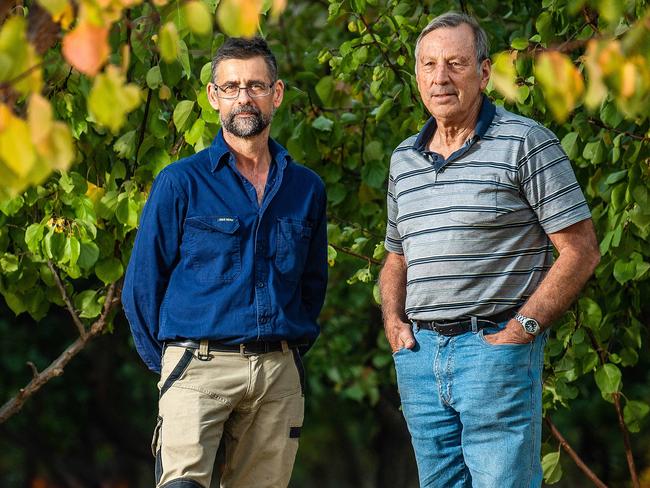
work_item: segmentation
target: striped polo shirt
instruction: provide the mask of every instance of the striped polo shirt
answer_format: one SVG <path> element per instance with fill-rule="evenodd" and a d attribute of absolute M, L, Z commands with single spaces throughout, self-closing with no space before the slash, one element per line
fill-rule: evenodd
<path fill-rule="evenodd" d="M 590 213 L 567 156 L 553 133 L 533 120 L 516 115 L 494 105 L 484 96 L 474 136 L 447 159 L 426 149 L 437 125 L 432 117 L 419 133 L 403 141 L 395 150 L 391 159 L 387 201 L 388 219 L 385 246 L 388 251 L 404 255 L 407 263 L 406 315 L 412 320 L 445 320 L 471 315 L 486 317 L 520 305 L 535 291 L 553 262 L 553 247 L 547 235 L 590 217 Z"/>

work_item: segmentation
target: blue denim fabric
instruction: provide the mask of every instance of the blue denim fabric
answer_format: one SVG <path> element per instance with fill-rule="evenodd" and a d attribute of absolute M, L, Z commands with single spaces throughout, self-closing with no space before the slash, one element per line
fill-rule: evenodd
<path fill-rule="evenodd" d="M 540 460 L 541 438 L 541 406 L 543 354 L 546 333 L 537 337 L 533 343 L 524 345 L 490 345 L 483 336 L 495 332 L 497 328 L 450 337 L 414 327 L 416 345 L 412 350 L 403 349 L 393 353 L 403 410 L 411 436 L 417 462 L 421 487 L 458 488 L 525 488 L 541 486 L 542 472 Z"/>
<path fill-rule="evenodd" d="M 262 203 L 258 204 L 255 189 L 240 173 L 220 130 L 211 147 L 167 166 L 156 178 L 143 211 L 123 287 L 122 302 L 131 327 L 137 350 L 149 368 L 159 373 L 163 341 L 177 338 L 218 340 L 231 344 L 259 341 L 287 340 L 312 343 L 320 333 L 316 320 L 323 304 L 327 280 L 327 243 L 326 198 L 324 184 L 314 172 L 294 162 L 282 146 L 270 139 L 269 146 L 273 161 Z"/>

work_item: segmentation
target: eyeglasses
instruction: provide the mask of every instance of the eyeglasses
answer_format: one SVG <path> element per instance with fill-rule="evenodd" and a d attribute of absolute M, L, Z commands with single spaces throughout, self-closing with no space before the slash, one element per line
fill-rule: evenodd
<path fill-rule="evenodd" d="M 228 83 L 224 85 L 215 85 L 217 88 L 217 97 L 224 99 L 238 99 L 241 90 L 246 90 L 247 94 L 252 98 L 258 98 L 267 96 L 271 94 L 271 89 L 275 83 L 275 82 L 268 84 L 257 82 L 252 82 L 242 87 L 233 83 Z"/>

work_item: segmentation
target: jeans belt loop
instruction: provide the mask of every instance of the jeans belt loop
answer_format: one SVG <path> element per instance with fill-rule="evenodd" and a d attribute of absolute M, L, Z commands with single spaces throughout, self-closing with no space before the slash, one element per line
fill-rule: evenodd
<path fill-rule="evenodd" d="M 209 353 L 209 341 L 206 339 L 204 339 L 200 341 L 199 346 L 197 357 L 200 360 L 204 361 L 208 361 L 213 358 L 212 357 Z"/>
<path fill-rule="evenodd" d="M 471 325 L 472 333 L 476 334 L 478 332 L 478 328 L 477 317 L 475 316 L 471 316 Z"/>

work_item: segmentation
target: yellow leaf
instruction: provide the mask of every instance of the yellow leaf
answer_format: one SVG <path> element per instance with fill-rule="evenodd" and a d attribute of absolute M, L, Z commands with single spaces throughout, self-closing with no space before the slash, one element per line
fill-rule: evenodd
<path fill-rule="evenodd" d="M 286 8 L 287 4 L 287 0 L 273 0 L 271 11 L 272 17 L 276 17 L 282 13 Z"/>
<path fill-rule="evenodd" d="M 32 142 L 37 145 L 48 139 L 53 126 L 52 115 L 52 109 L 48 101 L 39 94 L 35 93 L 30 98 L 28 110 L 28 121 L 30 129 L 31 137 Z"/>
<path fill-rule="evenodd" d="M 168 22 L 160 28 L 158 42 L 160 53 L 164 61 L 168 63 L 171 63 L 176 60 L 179 52 L 179 36 L 176 27 L 173 22 Z"/>
<path fill-rule="evenodd" d="M 141 101 L 139 88 L 133 84 L 126 84 L 124 76 L 116 66 L 109 65 L 104 73 L 97 76 L 89 95 L 88 102 L 88 107 L 91 113 L 97 122 L 108 127 L 115 133 L 123 126 L 126 121 L 127 114 L 138 106 Z"/>
<path fill-rule="evenodd" d="M 621 72 L 622 83 L 621 86 L 621 96 L 625 98 L 630 98 L 635 92 L 636 83 L 637 77 L 637 72 L 636 67 L 634 63 L 630 61 L 626 61 L 622 67 Z"/>
<path fill-rule="evenodd" d="M 79 71 L 89 76 L 95 76 L 107 60 L 110 53 L 110 48 L 108 44 L 108 35 L 109 31 L 107 27 L 100 27 L 82 19 L 75 29 L 66 35 L 63 40 L 63 54 L 67 62 Z"/>
<path fill-rule="evenodd" d="M 26 34 L 26 20 L 22 17 L 14 16 L 5 21 L 0 30 L 0 82 L 11 82 L 13 88 L 24 95 L 34 92 L 39 92 L 42 87 L 42 69 L 39 65 L 40 59 L 37 55 L 33 46 L 28 42 Z"/>
<path fill-rule="evenodd" d="M 217 13 L 217 19 L 223 32 L 232 37 L 253 37 L 258 27 L 260 14 L 263 6 L 261 0 L 222 0 L 219 5 Z"/>
<path fill-rule="evenodd" d="M 63 14 L 63 13 L 69 5 L 68 0 L 38 0 L 38 2 L 50 15 L 53 18 L 57 17 Z"/>
<path fill-rule="evenodd" d="M 518 87 L 515 81 L 517 77 L 516 69 L 514 63 L 517 56 L 517 51 L 506 51 L 498 53 L 494 58 L 492 67 L 491 80 L 495 88 L 510 101 L 516 100 L 518 93 Z"/>
<path fill-rule="evenodd" d="M 596 109 L 607 95 L 607 88 L 603 81 L 603 73 L 598 58 L 598 42 L 592 39 L 588 44 L 584 59 L 584 63 L 587 70 L 588 87 L 585 97 L 585 105 L 591 110 Z"/>
<path fill-rule="evenodd" d="M 569 57 L 557 51 L 548 51 L 539 55 L 535 61 L 534 74 L 544 93 L 545 99 L 555 118 L 559 122 L 564 122 L 582 96 L 584 89 L 584 82 L 582 76 Z"/>
<path fill-rule="evenodd" d="M 0 161 L 10 170 L 16 175 L 21 178 L 26 176 L 30 172 L 36 161 L 36 154 L 33 146 L 31 140 L 29 127 L 25 121 L 15 116 L 12 112 L 10 108 L 3 104 L 0 104 Z"/>
<path fill-rule="evenodd" d="M 74 12 L 72 7 L 70 3 L 66 2 L 65 9 L 61 13 L 57 15 L 53 15 L 52 17 L 55 22 L 59 23 L 64 30 L 68 30 L 74 19 Z"/>
<path fill-rule="evenodd" d="M 183 8 L 188 26 L 192 32 L 201 35 L 205 35 L 211 33 L 212 29 L 212 16 L 206 4 L 200 0 L 192 0 L 184 4 Z"/>

